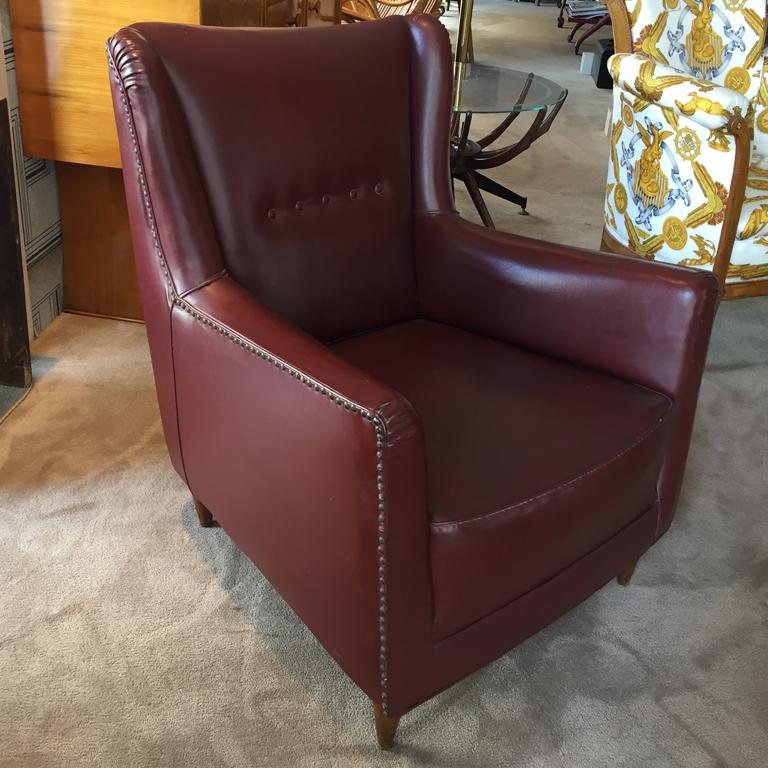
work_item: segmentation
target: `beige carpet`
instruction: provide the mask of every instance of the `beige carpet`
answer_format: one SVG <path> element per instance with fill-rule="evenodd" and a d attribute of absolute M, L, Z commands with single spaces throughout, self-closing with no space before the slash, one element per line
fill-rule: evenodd
<path fill-rule="evenodd" d="M 496 663 L 405 717 L 401 727 L 399 752 L 386 756 L 374 749 L 367 703 L 221 530 L 199 529 L 186 489 L 169 465 L 162 438 L 142 325 L 64 315 L 35 344 L 36 388 L 0 428 L 0 579 L 0 767 L 13 768 L 88 766 L 405 766 L 476 767 L 623 766 L 762 767 L 768 753 L 766 667 L 768 660 L 768 521 L 765 516 L 768 373 L 768 300 L 725 304 L 718 321 L 680 517 L 671 534 L 643 560 L 631 588 L 610 585 L 571 614 Z"/>
<path fill-rule="evenodd" d="M 34 345 L 36 387 L 0 427 L 0 760 L 1 768 L 143 768 L 433 767 L 440 768 L 763 768 L 768 754 L 768 445 L 768 299 L 725 304 L 717 321 L 680 513 L 671 533 L 645 557 L 630 588 L 610 585 L 565 617 L 500 660 L 402 719 L 397 752 L 381 755 L 374 746 L 369 705 L 221 530 L 199 529 L 187 490 L 170 467 L 162 440 L 143 326 L 64 315 Z M 533 217 L 507 216 L 507 226 L 525 225 L 563 241 L 584 242 L 598 238 L 605 154 L 588 146 L 574 168 L 568 152 L 521 157 L 504 177 L 531 192 Z M 559 57 L 562 68 L 578 65 L 553 22 L 555 9 L 499 1 L 477 4 L 485 41 L 501 53 L 536 49 L 536 34 L 546 40 L 547 57 Z M 599 135 L 601 93 L 592 116 L 573 98 L 572 122 L 541 141 L 578 150 L 567 128 L 594 122 L 592 134 Z M 485 12 L 507 20 L 494 28 Z M 556 207 L 549 206 L 550 194 L 563 194 Z"/>

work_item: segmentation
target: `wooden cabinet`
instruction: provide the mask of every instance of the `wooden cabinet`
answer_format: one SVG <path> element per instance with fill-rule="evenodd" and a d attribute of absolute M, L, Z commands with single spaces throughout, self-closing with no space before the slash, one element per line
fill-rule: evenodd
<path fill-rule="evenodd" d="M 119 152 L 109 87 L 109 74 L 105 49 L 106 40 L 119 28 L 140 20 L 172 21 L 197 24 L 200 20 L 199 0 L 49 0 L 11 0 L 10 7 L 17 64 L 17 77 L 25 154 L 62 161 L 120 168 Z"/>
<path fill-rule="evenodd" d="M 58 169 L 64 243 L 64 304 L 66 309 L 110 316 L 137 318 L 142 316 L 131 251 L 120 167 L 120 159 L 109 86 L 109 73 L 105 48 L 106 40 L 119 28 L 140 21 L 157 21 L 228 26 L 281 26 L 288 22 L 291 0 L 10 0 L 12 30 L 16 54 L 17 77 L 25 154 L 67 163 Z"/>
<path fill-rule="evenodd" d="M 201 0 L 201 21 L 204 25 L 215 26 L 240 26 L 279 27 L 284 26 L 288 23 L 291 9 L 293 4 L 282 0 L 215 0 Z"/>

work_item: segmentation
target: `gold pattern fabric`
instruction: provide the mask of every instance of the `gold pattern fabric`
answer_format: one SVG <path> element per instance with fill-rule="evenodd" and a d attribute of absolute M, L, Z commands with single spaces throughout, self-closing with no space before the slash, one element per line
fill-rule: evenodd
<path fill-rule="evenodd" d="M 750 106 L 750 100 L 740 92 L 702 80 L 660 63 L 647 55 L 635 54 L 617 54 L 613 57 L 616 74 L 615 81 L 637 113 L 648 104 L 654 104 L 674 110 L 710 129 L 719 129 L 724 127 L 737 110 L 745 116 Z"/>
<path fill-rule="evenodd" d="M 726 73 L 725 84 L 726 88 L 732 89 L 742 94 L 746 94 L 750 87 L 751 83 L 751 77 L 749 71 L 744 67 L 733 67 Z"/>
<path fill-rule="evenodd" d="M 737 234 L 731 257 L 731 267 L 729 271 L 729 279 L 763 279 L 768 277 L 768 157 L 761 156 L 753 150 L 752 161 L 749 171 L 744 202 L 741 209 Z M 754 133 L 757 139 L 758 131 Z"/>
<path fill-rule="evenodd" d="M 768 58 L 765 40 L 766 0 L 626 0 L 632 26 L 633 52 L 614 55 L 608 66 L 615 82 L 611 137 L 611 153 L 606 190 L 605 223 L 609 235 L 642 257 L 712 270 L 727 209 L 739 205 L 740 217 L 728 273 L 729 283 L 768 278 Z M 754 125 L 754 140 L 745 198 L 734 201 L 729 194 L 735 159 L 735 141 L 728 131 L 729 121 L 739 115 Z"/>
<path fill-rule="evenodd" d="M 762 65 L 762 51 L 765 45 L 766 0 L 679 0 L 675 5 L 661 0 L 626 0 L 630 12 L 634 53 L 646 53 L 660 63 L 674 68 L 681 73 L 734 89 L 733 85 L 727 86 L 726 79 L 732 70 L 746 69 L 749 75 L 749 86 L 746 91 L 736 90 L 752 98 L 759 87 L 759 73 L 754 70 Z M 659 55 L 655 55 L 654 48 L 658 49 Z M 653 41 L 643 45 L 646 40 Z"/>
<path fill-rule="evenodd" d="M 768 48 L 762 57 L 759 84 L 757 92 L 753 100 L 753 104 L 756 116 L 754 126 L 753 155 L 768 157 Z"/>

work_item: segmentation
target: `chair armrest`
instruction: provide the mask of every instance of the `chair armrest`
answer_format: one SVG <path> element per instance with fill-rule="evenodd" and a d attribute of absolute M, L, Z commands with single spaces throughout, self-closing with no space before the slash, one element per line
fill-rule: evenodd
<path fill-rule="evenodd" d="M 670 525 L 676 505 L 688 451 L 699 387 L 718 298 L 719 281 L 708 272 L 547 243 L 490 231 L 447 213 L 417 218 L 414 228 L 420 305 L 422 316 L 524 347 L 542 354 L 598 370 L 668 395 L 675 402 L 674 420 L 659 481 L 659 511 L 656 534 L 660 536 Z"/>
<path fill-rule="evenodd" d="M 268 310 L 236 282 L 225 276 L 185 296 L 181 303 L 205 316 L 205 318 L 262 353 L 255 356 L 254 364 L 259 358 L 272 364 L 287 375 L 287 381 L 294 379 L 305 386 L 295 390 L 297 395 L 311 388 L 347 411 L 383 418 L 392 402 L 406 410 L 410 408 L 398 393 L 370 377 L 332 352 L 328 347 Z M 251 372 L 257 376 L 264 366 L 259 365 Z"/>
<path fill-rule="evenodd" d="M 413 579 L 412 568 L 427 572 L 425 561 L 427 527 L 424 455 L 420 422 L 410 405 L 400 395 L 334 354 L 330 349 L 274 315 L 231 279 L 223 277 L 174 301 L 172 321 L 177 410 L 184 468 L 192 493 L 205 504 L 240 548 L 252 559 L 340 665 L 374 701 L 382 702 L 382 668 L 385 675 L 389 657 L 381 661 L 381 634 L 402 593 L 399 579 Z M 416 592 L 429 589 L 429 583 L 417 581 Z M 386 567 L 392 561 L 398 562 L 397 570 Z M 429 593 L 421 601 L 431 606 Z"/>
<path fill-rule="evenodd" d="M 660 63 L 646 54 L 628 53 L 619 53 L 610 58 L 609 66 L 615 85 L 637 98 L 674 111 L 709 129 L 729 129 L 729 124 L 734 118 L 747 116 L 751 103 L 744 95 L 734 90 L 695 78 L 669 66 Z"/>
<path fill-rule="evenodd" d="M 421 307 L 424 316 L 519 345 L 547 355 L 584 365 L 660 391 L 674 398 L 694 359 L 702 363 L 720 283 L 711 273 L 504 234 L 481 227 L 448 213 L 418 218 L 416 229 L 416 254 Z"/>

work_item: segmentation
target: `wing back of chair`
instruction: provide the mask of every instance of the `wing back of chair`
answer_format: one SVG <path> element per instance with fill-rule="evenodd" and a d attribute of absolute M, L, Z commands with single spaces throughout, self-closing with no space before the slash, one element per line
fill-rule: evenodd
<path fill-rule="evenodd" d="M 174 468 L 187 480 L 181 456 L 172 355 L 171 310 L 174 301 L 228 272 L 266 305 L 308 331 L 326 339 L 394 321 L 416 311 L 410 248 L 410 212 L 450 208 L 448 150 L 450 96 L 444 46 L 435 46 L 435 28 L 400 18 L 369 25 L 319 30 L 231 29 L 144 24 L 124 29 L 111 40 L 108 47 L 133 243 L 165 436 Z M 331 77 L 317 82 L 313 67 L 320 56 Z M 269 62 L 284 62 L 278 71 Z"/>
<path fill-rule="evenodd" d="M 766 9 L 764 0 L 634 0 L 627 3 L 630 15 L 634 51 L 645 53 L 660 62 L 692 75 L 735 90 L 752 98 L 759 88 Z"/>
<path fill-rule="evenodd" d="M 175 207 L 169 222 L 190 219 L 191 231 L 168 236 L 192 240 L 183 250 L 173 248 L 181 263 L 167 265 L 177 291 L 184 292 L 221 269 L 269 308 L 323 341 L 411 317 L 417 304 L 410 248 L 411 185 L 410 38 L 407 26 L 395 20 L 371 28 L 308 30 L 241 30 L 149 24 L 137 25 L 121 34 L 140 53 L 141 64 L 163 104 L 149 105 L 149 92 L 140 96 L 158 116 L 157 125 L 147 125 L 142 144 L 146 162 L 168 164 L 152 176 L 168 187 L 159 203 Z M 208 262 L 193 279 L 177 280 L 178 275 L 194 268 L 197 252 Z M 194 203 L 194 211 L 183 210 L 182 182 Z M 318 81 L 314 68 L 321 60 L 324 76 Z"/>

